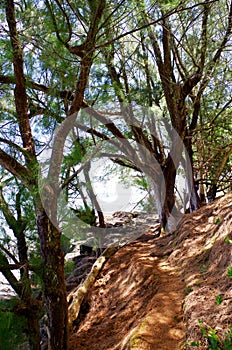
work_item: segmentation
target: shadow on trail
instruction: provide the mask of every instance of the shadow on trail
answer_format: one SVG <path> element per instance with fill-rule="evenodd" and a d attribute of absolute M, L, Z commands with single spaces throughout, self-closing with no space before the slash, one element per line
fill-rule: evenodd
<path fill-rule="evenodd" d="M 180 342 L 183 341 L 185 333 L 182 319 L 183 283 L 175 270 L 169 266 L 167 257 L 157 257 L 155 253 L 155 241 L 168 239 L 154 239 L 153 235 L 148 234 L 142 237 L 135 242 L 120 249 L 106 264 L 87 299 L 87 313 L 79 325 L 71 340 L 71 350 L 96 349 L 100 350 L 133 349 L 179 349 Z M 159 254 L 163 255 L 161 249 Z"/>

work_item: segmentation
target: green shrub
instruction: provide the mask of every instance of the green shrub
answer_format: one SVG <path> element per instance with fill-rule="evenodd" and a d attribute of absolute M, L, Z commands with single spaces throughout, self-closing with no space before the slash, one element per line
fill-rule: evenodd
<path fill-rule="evenodd" d="M 227 276 L 232 279 L 232 267 L 228 267 L 227 272 Z"/>
<path fill-rule="evenodd" d="M 220 295 L 217 295 L 216 298 L 216 304 L 219 305 L 222 303 L 223 299 L 224 298 Z"/>
<path fill-rule="evenodd" d="M 5 350 L 16 349 L 21 345 L 27 341 L 27 338 L 25 334 L 26 326 L 26 319 L 22 316 L 15 315 L 13 311 L 11 311 L 14 300 L 8 301 L 10 300 L 0 300 L 0 348 Z"/>
<path fill-rule="evenodd" d="M 64 270 L 65 276 L 66 278 L 73 272 L 75 267 L 75 263 L 72 261 L 68 261 L 66 262 L 65 263 Z"/>
<path fill-rule="evenodd" d="M 207 340 L 208 347 L 206 348 L 209 350 L 232 350 L 232 327 L 229 327 L 229 332 L 225 333 L 223 337 L 218 335 L 216 330 L 210 326 L 206 326 L 204 325 L 202 320 L 198 320 L 202 334 Z M 198 342 L 192 342 L 190 345 L 194 347 L 200 347 L 200 343 Z"/>

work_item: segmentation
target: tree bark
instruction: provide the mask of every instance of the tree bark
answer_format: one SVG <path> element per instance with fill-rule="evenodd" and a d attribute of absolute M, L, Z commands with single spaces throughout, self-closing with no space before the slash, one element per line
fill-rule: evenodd
<path fill-rule="evenodd" d="M 25 299 L 25 302 L 27 306 L 27 313 L 26 313 L 28 332 L 28 338 L 29 342 L 30 350 L 39 350 L 41 349 L 40 345 L 40 341 L 39 318 L 39 310 L 41 313 L 41 303 L 37 300 L 30 297 L 31 298 Z"/>
<path fill-rule="evenodd" d="M 9 31 L 13 55 L 14 76 L 15 80 L 14 98 L 17 115 L 18 124 L 23 145 L 25 162 L 26 166 L 22 165 L 2 150 L 0 150 L 0 163 L 9 171 L 20 179 L 29 189 L 34 197 L 36 209 L 37 227 L 40 240 L 40 245 L 43 264 L 43 290 L 49 322 L 50 342 L 50 348 L 53 350 L 68 350 L 68 311 L 66 295 L 66 288 L 64 276 L 64 255 L 61 248 L 60 239 L 61 234 L 56 225 L 56 218 L 57 202 L 59 190 L 59 173 L 63 155 L 63 149 L 66 136 L 75 122 L 76 116 L 82 105 L 85 91 L 91 66 L 94 56 L 95 44 L 101 18 L 106 4 L 106 0 L 100 0 L 96 2 L 95 6 L 91 7 L 91 13 L 92 17 L 86 40 L 81 51 L 81 58 L 80 71 L 75 94 L 67 114 L 66 122 L 63 123 L 56 136 L 52 153 L 49 171 L 49 184 L 52 191 L 52 198 L 53 202 L 49 200 L 50 207 L 46 207 L 47 210 L 51 211 L 53 223 L 50 221 L 38 195 L 39 194 L 37 181 L 38 167 L 34 143 L 29 118 L 28 106 L 25 74 L 24 76 L 23 46 L 20 41 L 17 29 L 15 14 L 14 0 L 6 0 L 5 5 L 6 15 Z M 58 31 L 56 31 L 57 37 L 66 47 L 72 54 L 79 55 L 80 51 L 77 47 L 69 47 L 68 43 L 62 42 Z M 32 333 L 35 326 L 31 313 Z M 52 13 L 52 20 L 56 20 Z"/>
<path fill-rule="evenodd" d="M 169 154 L 163 173 L 165 184 L 165 197 L 162 209 L 161 229 L 163 229 L 168 232 L 173 230 L 174 228 L 175 230 L 175 222 L 172 222 L 172 216 L 175 221 L 175 217 L 173 215 L 173 211 L 175 203 L 175 196 L 174 192 L 175 190 L 176 168 L 174 163 L 172 159 Z"/>
<path fill-rule="evenodd" d="M 46 307 L 46 310 L 49 322 L 49 329 L 50 333 L 49 338 L 50 346 L 52 350 L 68 350 L 68 309 L 66 293 L 66 287 L 64 275 L 64 254 L 61 247 L 60 240 L 60 230 L 54 226 L 49 219 L 44 209 L 42 207 L 37 209 L 37 224 L 41 247 L 41 252 L 43 263 L 43 281 L 44 295 Z"/>

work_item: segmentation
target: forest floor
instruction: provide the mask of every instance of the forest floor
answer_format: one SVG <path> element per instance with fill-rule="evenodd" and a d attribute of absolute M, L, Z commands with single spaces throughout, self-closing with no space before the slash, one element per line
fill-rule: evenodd
<path fill-rule="evenodd" d="M 162 237 L 158 236 L 158 226 L 151 227 L 150 217 L 144 217 L 144 225 L 140 222 L 134 229 L 139 231 L 140 237 L 122 247 L 107 261 L 87 296 L 82 306 L 78 323 L 71 336 L 71 350 L 167 350 L 190 349 L 232 349 L 232 347 L 223 347 L 220 341 L 226 338 L 226 334 L 232 324 L 231 318 L 232 308 L 232 280 L 228 275 L 228 269 L 232 264 L 232 194 L 228 194 L 192 213 L 185 215 L 179 227 L 173 234 Z M 217 332 L 218 339 L 218 347 L 210 347 L 214 335 L 212 328 Z M 205 328 L 205 336 L 202 331 L 201 327 Z"/>

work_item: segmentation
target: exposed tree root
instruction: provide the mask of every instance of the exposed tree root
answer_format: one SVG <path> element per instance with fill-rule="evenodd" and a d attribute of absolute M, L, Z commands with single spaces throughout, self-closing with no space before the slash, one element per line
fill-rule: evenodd
<path fill-rule="evenodd" d="M 89 274 L 87 276 L 84 282 L 75 290 L 71 293 L 70 293 L 68 297 L 69 309 L 69 326 L 72 327 L 80 312 L 81 306 L 83 302 L 85 297 L 90 289 L 93 285 L 96 280 L 96 279 L 103 267 L 106 261 L 114 254 L 115 254 L 118 249 L 118 247 L 108 247 L 96 261 L 93 265 L 91 270 Z"/>

